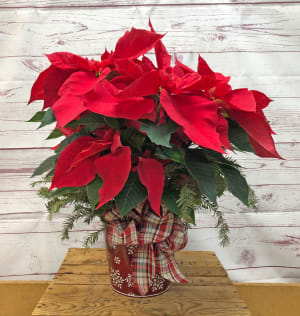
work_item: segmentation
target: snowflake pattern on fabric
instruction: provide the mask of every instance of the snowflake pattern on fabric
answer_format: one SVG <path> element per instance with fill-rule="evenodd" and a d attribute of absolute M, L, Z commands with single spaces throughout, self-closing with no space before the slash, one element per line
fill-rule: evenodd
<path fill-rule="evenodd" d="M 114 257 L 114 261 L 116 264 L 120 264 L 120 258 L 117 256 Z"/>
<path fill-rule="evenodd" d="M 120 271 L 112 268 L 111 271 L 110 276 L 112 284 L 117 287 L 121 289 L 124 282 L 124 280 L 122 276 L 120 275 Z"/>
<path fill-rule="evenodd" d="M 113 249 L 115 249 L 119 246 L 116 244 L 115 244 L 108 242 L 108 246 Z"/>
<path fill-rule="evenodd" d="M 134 283 L 133 282 L 133 278 L 131 274 L 128 274 L 126 278 L 125 279 L 126 283 L 127 281 L 127 286 L 129 287 L 133 287 Z"/>
<path fill-rule="evenodd" d="M 165 280 L 161 275 L 157 274 L 156 274 L 152 280 L 150 285 L 153 292 L 156 291 L 163 289 L 165 281 Z"/>
<path fill-rule="evenodd" d="M 137 247 L 136 245 L 130 245 L 126 247 L 128 248 L 127 249 L 128 255 L 133 255 Z"/>

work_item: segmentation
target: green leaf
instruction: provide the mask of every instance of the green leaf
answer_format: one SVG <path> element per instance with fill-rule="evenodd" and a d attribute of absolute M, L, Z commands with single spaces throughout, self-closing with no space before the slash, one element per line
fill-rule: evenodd
<path fill-rule="evenodd" d="M 89 201 L 92 209 L 93 212 L 94 210 L 96 205 L 99 201 L 99 189 L 102 187 L 103 183 L 102 179 L 98 176 L 96 175 L 95 179 L 88 184 L 86 186 L 86 190 L 88 198 Z"/>
<path fill-rule="evenodd" d="M 39 111 L 35 113 L 33 117 L 29 120 L 26 122 L 41 122 L 46 112 L 44 111 Z"/>
<path fill-rule="evenodd" d="M 105 125 L 105 121 L 103 116 L 99 114 L 95 113 L 89 113 L 78 120 L 74 120 L 69 123 L 68 123 L 66 127 L 69 127 L 76 128 L 80 125 L 84 125 L 86 126 L 92 131 L 98 128 Z"/>
<path fill-rule="evenodd" d="M 184 154 L 182 150 L 181 149 L 177 149 L 159 146 L 156 149 L 155 154 L 158 158 L 165 159 L 170 159 L 174 161 L 179 163 L 184 164 Z"/>
<path fill-rule="evenodd" d="M 53 112 L 51 108 L 48 108 L 44 115 L 40 125 L 38 128 L 38 129 L 45 126 L 50 124 L 56 121 L 56 119 Z"/>
<path fill-rule="evenodd" d="M 185 158 L 186 166 L 189 172 L 198 183 L 198 186 L 201 192 L 207 196 L 210 200 L 216 203 L 217 193 L 217 188 L 216 184 L 215 171 L 216 165 L 211 162 L 206 162 L 203 158 L 203 156 L 200 150 L 187 150 Z"/>
<path fill-rule="evenodd" d="M 177 200 L 179 199 L 179 190 L 172 189 L 170 188 L 166 188 L 164 191 L 162 196 L 162 200 L 168 209 L 173 213 L 177 215 L 179 215 L 180 211 L 177 204 Z"/>
<path fill-rule="evenodd" d="M 131 210 L 135 207 L 141 202 L 145 200 L 147 196 L 147 192 L 146 188 L 142 185 L 137 174 L 138 173 L 131 172 L 126 183 L 121 192 L 117 195 L 115 199 L 117 208 L 120 213 L 121 217 L 122 217 L 130 213 Z"/>
<path fill-rule="evenodd" d="M 88 135 L 89 135 L 89 129 L 87 128 L 82 128 L 80 131 L 80 132 L 73 133 L 73 134 L 66 138 L 59 144 L 58 148 L 56 148 L 55 153 L 60 154 L 63 150 L 65 148 L 76 139 L 83 136 Z"/>
<path fill-rule="evenodd" d="M 229 120 L 228 119 L 229 125 L 229 127 L 228 134 L 230 142 L 239 150 L 249 152 L 255 152 L 251 144 L 250 144 L 248 136 L 245 130 L 238 125 L 235 121 Z"/>
<path fill-rule="evenodd" d="M 225 178 L 226 183 L 229 191 L 246 205 L 248 206 L 249 202 L 248 203 L 249 191 L 249 187 L 246 180 L 241 174 L 238 170 L 233 167 L 225 165 L 219 165 L 220 168 Z"/>
<path fill-rule="evenodd" d="M 55 168 L 56 161 L 58 157 L 58 155 L 53 155 L 44 160 L 34 171 L 31 177 L 32 177 L 43 174 L 45 172 L 51 169 Z"/>
<path fill-rule="evenodd" d="M 233 166 L 237 168 L 241 167 L 232 159 L 225 158 L 222 154 L 213 150 L 206 148 L 202 148 L 201 150 L 206 158 L 209 162 L 213 162 L 219 164 L 223 164 Z"/>
<path fill-rule="evenodd" d="M 142 134 L 136 129 L 133 127 L 128 127 L 130 128 L 122 129 L 120 131 L 120 135 L 122 144 L 125 145 L 129 145 L 129 146 L 134 148 L 141 152 L 142 151 L 142 147 L 146 138 L 146 136 Z"/>
<path fill-rule="evenodd" d="M 143 124 L 141 126 L 141 130 L 147 133 L 147 135 L 153 143 L 164 146 L 169 147 L 171 147 L 170 143 L 171 134 L 175 132 L 177 128 L 178 127 L 174 124 L 170 124 L 167 123 L 159 125 L 151 124 L 153 125 Z"/>
<path fill-rule="evenodd" d="M 60 129 L 57 128 L 55 129 L 51 132 L 47 138 L 48 139 L 52 139 L 57 138 L 63 136 L 63 134 Z"/>
<path fill-rule="evenodd" d="M 217 192 L 217 196 L 220 197 L 221 197 L 226 189 L 226 183 L 224 178 L 223 175 L 220 174 L 220 172 L 217 172 L 216 175 Z"/>
<path fill-rule="evenodd" d="M 104 120 L 107 125 L 115 129 L 120 129 L 121 126 L 123 121 L 116 118 L 110 117 L 104 117 Z"/>
<path fill-rule="evenodd" d="M 46 179 L 47 178 L 50 176 L 52 176 L 53 177 L 55 172 L 55 168 L 51 169 L 46 175 Z"/>

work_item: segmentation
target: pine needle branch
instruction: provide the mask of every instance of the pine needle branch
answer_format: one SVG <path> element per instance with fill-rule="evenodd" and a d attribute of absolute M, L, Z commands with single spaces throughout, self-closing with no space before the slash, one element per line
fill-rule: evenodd
<path fill-rule="evenodd" d="M 77 204 L 78 205 L 75 205 L 73 212 L 71 215 L 67 216 L 63 224 L 62 236 L 61 238 L 62 240 L 67 239 L 69 239 L 69 233 L 73 228 L 75 223 L 79 221 L 82 218 L 88 217 L 89 218 L 89 222 L 91 222 L 92 219 L 90 218 L 93 216 L 90 209 L 81 205 Z"/>
<path fill-rule="evenodd" d="M 165 175 L 167 178 L 171 178 L 173 179 L 180 174 L 187 174 L 187 171 L 183 165 L 178 163 L 172 162 L 171 162 L 164 167 Z"/>
<path fill-rule="evenodd" d="M 43 184 L 47 184 L 51 183 L 53 177 L 50 175 L 51 176 L 46 176 L 44 177 L 40 180 L 32 182 L 31 185 L 33 187 L 37 187 L 35 186 Z"/>
<path fill-rule="evenodd" d="M 230 242 L 229 235 L 229 227 L 224 218 L 222 213 L 219 209 L 218 211 L 218 206 L 214 203 L 207 197 L 203 194 L 201 197 L 202 204 L 201 202 L 201 208 L 209 211 L 217 218 L 217 222 L 216 227 L 220 228 L 219 229 L 219 233 L 220 245 L 223 247 L 228 246 Z"/>
<path fill-rule="evenodd" d="M 91 233 L 87 236 L 83 242 L 83 246 L 86 248 L 92 247 L 97 241 L 99 237 L 100 233 L 104 232 L 104 228 L 101 228 L 101 229 Z"/>
<path fill-rule="evenodd" d="M 259 207 L 259 201 L 253 189 L 249 187 L 248 205 L 248 207 L 252 209 L 256 212 L 258 211 Z"/>
<path fill-rule="evenodd" d="M 180 211 L 179 217 L 183 218 L 187 223 L 190 223 L 195 224 L 195 216 L 194 214 L 195 210 L 195 206 L 197 203 L 197 196 L 192 184 L 188 182 L 181 187 L 179 195 L 179 199 L 177 200 L 177 204 Z"/>

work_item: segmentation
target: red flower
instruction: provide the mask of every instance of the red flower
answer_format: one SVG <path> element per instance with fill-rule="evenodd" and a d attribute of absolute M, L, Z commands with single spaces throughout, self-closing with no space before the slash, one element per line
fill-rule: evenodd
<path fill-rule="evenodd" d="M 45 87 L 45 83 L 47 76 L 56 68 L 52 66 L 51 66 L 47 68 L 47 69 L 40 73 L 37 79 L 34 83 L 31 90 L 31 94 L 28 103 L 29 104 L 34 101 L 39 100 L 44 100 L 45 96 L 44 85 Z"/>
<path fill-rule="evenodd" d="M 131 151 L 129 147 L 121 145 L 119 132 L 115 132 L 113 139 L 113 142 L 111 148 L 111 153 L 100 157 L 95 160 L 94 166 L 97 173 L 103 180 L 103 185 L 99 191 L 99 203 L 96 208 L 100 207 L 112 199 L 121 191 L 125 184 L 129 175 L 131 167 Z"/>
<path fill-rule="evenodd" d="M 157 107 L 151 95 L 157 95 L 160 87 L 162 87 L 160 98 L 162 108 L 170 118 L 182 127 L 185 134 L 194 142 L 202 146 L 224 153 L 223 148 L 232 149 L 228 137 L 228 126 L 227 121 L 222 115 L 224 110 L 245 129 L 257 154 L 263 156 L 280 157 L 276 151 L 271 134 L 274 133 L 266 120 L 262 110 L 268 105 L 271 100 L 259 91 L 253 91 L 246 89 L 232 89 L 228 82 L 230 78 L 218 73 L 213 72 L 204 59 L 199 55 L 197 71 L 194 71 L 177 60 L 174 67 L 171 67 L 171 58 L 161 40 L 163 36 L 155 32 L 149 19 L 150 31 L 133 28 L 125 33 L 118 41 L 113 52 L 105 52 L 101 57 L 101 62 L 90 60 L 74 54 L 63 52 L 46 55 L 52 65 L 41 73 L 32 88 L 29 103 L 38 100 L 44 100 L 44 108 L 51 107 L 60 127 L 64 126 L 88 110 L 105 116 L 135 120 L 142 118 L 150 119 L 155 121 L 157 117 Z M 141 60 L 136 59 L 147 52 L 154 47 L 158 69 L 145 55 Z M 256 121 L 261 126 L 261 130 L 255 128 Z M 164 113 L 160 112 L 159 116 L 164 117 Z"/>
<path fill-rule="evenodd" d="M 73 54 L 65 52 L 59 52 L 47 55 L 46 55 L 50 62 L 51 62 L 51 66 L 42 72 L 38 77 L 32 88 L 31 93 L 30 99 L 28 104 L 36 100 L 44 100 L 44 108 L 51 107 L 54 103 L 59 97 L 58 92 L 61 86 L 68 77 L 75 71 L 83 70 L 88 71 L 95 71 L 95 61 L 90 61 L 80 56 Z"/>
<path fill-rule="evenodd" d="M 250 143 L 251 143 L 257 155 L 263 157 L 272 157 L 282 159 L 276 150 L 275 146 L 274 141 L 271 135 L 272 131 L 261 110 L 254 112 L 247 112 L 232 110 L 230 110 L 230 116 L 243 128 L 244 128 L 248 135 Z"/>
<path fill-rule="evenodd" d="M 113 56 L 116 59 L 133 59 L 138 57 L 144 54 L 153 48 L 156 43 L 164 36 L 162 35 L 145 30 L 132 28 L 131 31 L 127 31 L 117 42 Z"/>
<path fill-rule="evenodd" d="M 205 92 L 213 99 L 216 99 L 221 108 L 225 109 L 233 120 L 234 120 L 248 133 L 249 140 L 253 147 L 256 154 L 262 157 L 272 157 L 282 159 L 276 150 L 274 141 L 272 137 L 273 132 L 262 110 L 269 105 L 272 100 L 270 99 L 263 93 L 258 91 L 245 89 L 238 89 L 232 90 L 230 85 L 226 81 L 222 81 L 209 91 Z"/>
<path fill-rule="evenodd" d="M 220 152 L 224 152 L 221 146 L 219 135 L 216 130 L 218 118 L 217 112 L 218 106 L 216 102 L 207 99 L 198 95 L 172 95 L 163 89 L 161 93 L 161 104 L 171 119 L 183 127 L 184 133 L 195 143 L 200 145 Z"/>
<path fill-rule="evenodd" d="M 102 62 L 90 61 L 79 56 L 65 52 L 52 54 L 47 56 L 52 65 L 40 75 L 33 87 L 29 103 L 40 98 L 45 100 L 44 108 L 51 107 L 60 127 L 64 126 L 88 109 L 92 111 L 106 116 L 133 119 L 137 119 L 145 114 L 153 112 L 155 104 L 153 100 L 145 97 L 157 93 L 160 85 L 160 74 L 154 67 L 150 60 L 143 58 L 142 62 L 135 59 L 151 49 L 164 36 L 149 31 L 132 28 L 132 30 L 124 34 L 116 44 L 115 51 L 110 54 L 106 51 L 102 56 Z M 114 69 L 122 74 L 109 83 L 106 76 Z"/>
<path fill-rule="evenodd" d="M 228 130 L 227 121 L 222 120 L 218 113 L 218 104 L 213 100 L 208 100 L 205 96 L 202 90 L 208 88 L 220 80 L 217 77 L 208 66 L 206 62 L 199 56 L 198 63 L 198 72 L 196 72 L 176 60 L 176 65 L 173 67 L 168 66 L 169 62 L 167 51 L 160 41 L 156 45 L 156 53 L 157 63 L 162 65 L 160 72 L 162 89 L 160 97 L 160 103 L 170 118 L 183 127 L 183 131 L 192 141 L 201 146 L 206 147 L 224 153 L 222 146 L 225 148 L 231 148 L 226 131 Z"/>
<path fill-rule="evenodd" d="M 95 142 L 95 138 L 88 136 L 83 136 L 75 140 L 62 151 L 58 159 L 56 166 L 55 171 L 50 190 L 54 188 L 69 187 L 83 186 L 87 184 L 92 181 L 95 177 L 96 173 L 94 167 L 94 161 L 97 157 L 96 153 L 87 157 L 87 158 L 80 161 L 80 163 L 75 164 L 72 168 L 70 167 L 73 163 L 74 159 L 83 151 L 87 151 L 91 145 L 91 144 Z"/>
<path fill-rule="evenodd" d="M 37 79 L 32 88 L 31 93 L 30 99 L 28 103 L 29 104 L 34 101 L 39 100 L 44 100 L 43 110 L 47 108 L 52 106 L 59 98 L 58 92 L 61 86 L 66 79 L 70 76 L 73 71 L 71 70 L 65 70 L 59 69 L 51 65 L 39 75 Z"/>
<path fill-rule="evenodd" d="M 51 63 L 54 66 L 59 69 L 68 70 L 85 70 L 89 71 L 93 70 L 93 66 L 92 68 L 93 63 L 89 62 L 88 59 L 86 59 L 80 56 L 71 53 L 65 52 L 59 52 L 55 53 L 46 55 L 48 59 Z"/>
<path fill-rule="evenodd" d="M 155 105 L 153 99 L 148 99 L 141 97 L 130 97 L 126 98 L 118 97 L 118 95 L 121 91 L 109 82 L 105 80 L 101 82 L 91 91 L 84 96 L 84 101 L 86 106 L 90 111 L 101 114 L 106 116 L 119 118 L 132 119 L 136 120 L 140 118 L 144 113 L 151 113 Z"/>
<path fill-rule="evenodd" d="M 131 168 L 131 152 L 130 148 L 121 144 L 120 140 L 120 136 L 118 131 L 114 133 L 112 129 L 107 129 L 102 138 L 98 139 L 90 136 L 84 136 L 75 140 L 62 151 L 57 162 L 54 175 L 50 189 L 54 188 L 84 186 L 93 180 L 97 174 L 103 179 L 103 185 L 99 191 L 99 201 L 98 208 L 115 197 L 121 190 L 125 184 Z M 99 154 L 110 147 L 112 152 L 99 157 Z"/>
<path fill-rule="evenodd" d="M 163 191 L 165 177 L 163 167 L 161 163 L 154 159 L 150 158 L 144 158 L 140 157 L 138 166 L 137 171 L 138 169 L 138 174 L 142 184 L 147 188 L 148 192 L 148 197 L 151 207 L 156 214 L 160 215 L 161 198 Z"/>
<path fill-rule="evenodd" d="M 78 115 L 82 114 L 83 112 L 87 110 L 82 99 L 80 97 L 66 94 L 58 99 L 54 104 L 52 107 L 52 110 L 58 122 L 60 127 L 63 127 L 71 121 L 78 117 Z"/>
<path fill-rule="evenodd" d="M 156 59 L 158 68 L 161 69 L 165 69 L 169 67 L 171 63 L 171 57 L 168 53 L 165 47 L 162 43 L 161 40 L 158 40 L 154 47 L 155 51 Z M 154 30 L 150 20 L 149 18 L 149 24 L 151 31 L 155 34 L 157 34 Z"/>

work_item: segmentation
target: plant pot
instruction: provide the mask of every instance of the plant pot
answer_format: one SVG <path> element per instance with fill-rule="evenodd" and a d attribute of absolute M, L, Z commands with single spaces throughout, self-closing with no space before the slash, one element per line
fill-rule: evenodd
<path fill-rule="evenodd" d="M 127 296 L 136 297 L 149 297 L 159 295 L 165 292 L 169 289 L 170 281 L 163 278 L 160 274 L 156 274 L 152 280 L 150 285 L 149 290 L 146 294 L 141 294 L 136 286 L 133 276 L 132 267 L 132 256 L 136 250 L 136 246 L 115 245 L 111 246 L 106 243 L 107 258 L 111 283 L 113 290 L 119 293 Z"/>
<path fill-rule="evenodd" d="M 146 297 L 159 295 L 167 291 L 169 287 L 170 282 L 187 283 L 188 281 L 180 271 L 175 259 L 174 253 L 184 248 L 187 242 L 186 226 L 174 215 L 162 206 L 160 215 L 155 214 L 147 201 L 134 208 L 123 220 L 116 208 L 108 210 L 104 213 L 104 219 L 106 223 L 106 245 L 109 270 L 112 287 L 116 292 L 126 295 L 136 297 Z"/>

